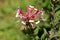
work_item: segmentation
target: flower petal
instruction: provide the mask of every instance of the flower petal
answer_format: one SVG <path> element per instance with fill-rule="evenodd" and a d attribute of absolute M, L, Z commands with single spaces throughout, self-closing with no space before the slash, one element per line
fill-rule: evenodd
<path fill-rule="evenodd" d="M 31 16 L 32 12 L 34 8 L 33 6 L 28 6 L 26 9 L 26 17 L 29 19 Z"/>
<path fill-rule="evenodd" d="M 34 22 L 34 20 L 29 20 L 29 22 Z"/>
<path fill-rule="evenodd" d="M 29 7 L 29 11 L 32 12 L 34 8 L 34 7 L 30 5 Z"/>
<path fill-rule="evenodd" d="M 24 13 L 22 11 L 19 7 L 17 10 L 17 13 L 22 14 Z"/>
<path fill-rule="evenodd" d="M 39 24 L 40 22 L 41 21 L 37 21 L 36 23 L 35 21 L 35 24 Z"/>
<path fill-rule="evenodd" d="M 17 12 L 16 17 L 19 17 L 19 13 L 18 14 Z"/>
<path fill-rule="evenodd" d="M 40 11 L 39 9 L 39 14 L 43 15 L 43 11 Z"/>
<path fill-rule="evenodd" d="M 22 9 L 21 11 L 19 7 L 17 10 L 17 11 L 16 17 L 20 17 L 18 18 L 22 19 L 26 17 L 23 15 Z"/>
<path fill-rule="evenodd" d="M 35 9 L 34 13 L 30 16 L 33 18 L 35 18 L 39 11 L 40 10 Z"/>

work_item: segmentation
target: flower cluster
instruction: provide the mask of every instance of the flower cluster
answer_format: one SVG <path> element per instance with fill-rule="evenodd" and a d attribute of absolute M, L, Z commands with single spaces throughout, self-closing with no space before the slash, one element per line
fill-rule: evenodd
<path fill-rule="evenodd" d="M 16 17 L 18 17 L 23 20 L 30 20 L 35 18 L 37 14 L 39 14 L 43 15 L 43 12 L 39 10 L 38 10 L 32 6 L 28 6 L 26 9 L 26 13 L 24 14 L 20 8 L 17 9 L 17 12 Z"/>
<path fill-rule="evenodd" d="M 26 25 L 26 21 L 30 22 L 30 23 L 33 27 L 33 23 L 36 24 L 38 24 L 40 21 L 41 20 L 43 19 L 42 14 L 43 16 L 43 11 L 37 9 L 32 6 L 28 6 L 27 8 L 26 6 L 26 13 L 23 13 L 21 9 L 19 8 L 18 7 L 16 16 L 17 17 L 21 20 L 24 25 Z M 36 18 L 38 18 L 40 19 L 36 22 L 34 22 L 35 17 Z M 37 15 L 38 14 L 41 16 L 37 17 Z"/>

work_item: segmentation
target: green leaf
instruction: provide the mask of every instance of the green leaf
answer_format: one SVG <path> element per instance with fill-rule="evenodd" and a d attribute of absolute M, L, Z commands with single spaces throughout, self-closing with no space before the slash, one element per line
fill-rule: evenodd
<path fill-rule="evenodd" d="M 34 34 L 37 35 L 39 30 L 39 28 L 37 28 L 34 30 Z"/>
<path fill-rule="evenodd" d="M 58 23 L 60 19 L 60 10 L 56 12 L 55 15 L 55 19 L 56 23 Z"/>
<path fill-rule="evenodd" d="M 47 32 L 45 28 L 43 28 L 44 32 L 45 33 L 41 36 L 41 40 L 45 40 L 45 38 L 46 40 L 45 35 Z"/>

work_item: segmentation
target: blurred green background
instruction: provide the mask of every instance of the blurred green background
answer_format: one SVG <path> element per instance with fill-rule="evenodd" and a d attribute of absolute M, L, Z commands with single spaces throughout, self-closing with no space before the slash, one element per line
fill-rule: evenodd
<path fill-rule="evenodd" d="M 20 0 L 0 0 L 0 40 L 26 40 L 26 38 L 24 34 L 20 31 L 21 24 L 20 23 L 16 23 L 17 19 L 16 21 L 17 18 L 15 17 L 16 13 L 16 10 L 19 5 L 19 8 L 21 3 L 22 3 Z M 22 8 L 24 7 L 24 3 L 23 2 L 23 7 Z"/>
<path fill-rule="evenodd" d="M 23 10 L 24 13 L 26 10 L 25 8 L 26 8 L 26 6 L 28 6 L 28 5 L 33 5 L 35 8 L 40 9 L 42 10 L 42 6 L 44 7 L 47 6 L 48 8 L 51 9 L 50 5 L 49 5 L 49 2 L 48 2 L 49 0 L 46 0 L 46 2 L 45 3 L 43 3 L 43 5 L 41 4 L 41 0 L 0 0 L 0 40 L 28 40 L 28 38 L 20 31 L 21 23 L 16 23 L 17 19 L 15 16 L 16 15 L 16 9 L 19 7 Z M 59 19 L 59 16 L 58 15 L 60 15 L 60 10 L 56 12 L 55 16 L 56 16 L 56 22 L 58 22 L 58 20 L 57 19 Z M 48 18 L 48 14 L 45 14 L 45 16 L 43 17 Z M 49 6 L 47 6 L 48 4 Z M 47 15 L 47 16 L 46 15 Z M 57 15 L 57 16 L 56 16 Z M 60 32 L 59 32 L 60 33 Z"/>

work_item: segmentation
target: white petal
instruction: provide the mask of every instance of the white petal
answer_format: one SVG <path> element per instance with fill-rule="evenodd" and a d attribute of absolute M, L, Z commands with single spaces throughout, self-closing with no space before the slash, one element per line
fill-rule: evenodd
<path fill-rule="evenodd" d="M 29 5 L 29 7 L 34 8 L 34 6 Z"/>
<path fill-rule="evenodd" d="M 19 13 L 18 14 L 17 12 L 16 17 L 19 17 Z"/>
<path fill-rule="evenodd" d="M 23 20 L 22 23 L 23 24 L 25 25 L 26 24 Z"/>
<path fill-rule="evenodd" d="M 34 24 L 37 24 L 41 21 L 38 21 Z"/>
<path fill-rule="evenodd" d="M 37 10 L 35 7 L 34 10 Z"/>
<path fill-rule="evenodd" d="M 34 22 L 34 20 L 29 20 L 29 22 Z"/>

